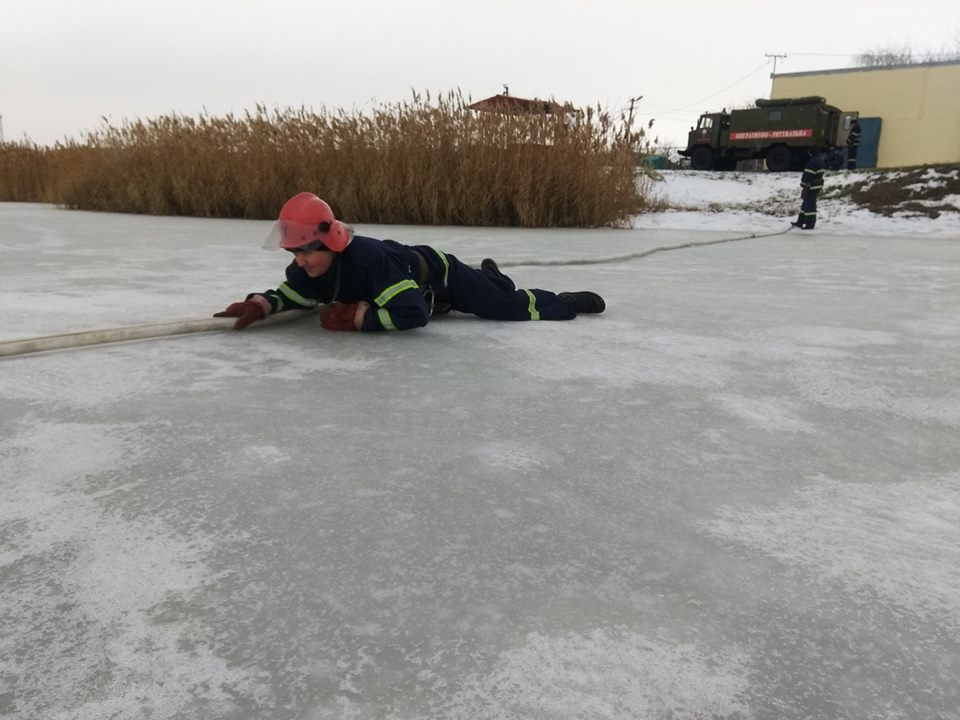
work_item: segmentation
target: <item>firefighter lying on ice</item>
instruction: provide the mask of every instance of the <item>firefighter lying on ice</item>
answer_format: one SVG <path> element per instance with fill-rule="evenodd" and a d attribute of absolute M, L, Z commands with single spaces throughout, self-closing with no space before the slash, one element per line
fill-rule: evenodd
<path fill-rule="evenodd" d="M 354 236 L 352 228 L 336 219 L 328 204 L 312 193 L 303 192 L 286 201 L 264 247 L 286 249 L 295 256 L 286 270 L 286 280 L 276 289 L 248 295 L 243 302 L 235 302 L 214 317 L 238 317 L 234 327 L 240 330 L 270 314 L 293 309 L 310 309 L 318 306 L 323 327 L 332 330 L 358 330 L 365 331 L 406 330 L 426 325 L 431 316 L 455 310 L 494 320 L 570 320 L 580 313 L 602 313 L 606 306 L 601 296 L 587 291 L 558 293 L 537 289 L 516 289 L 511 279 L 500 272 L 494 260 L 485 259 L 478 270 L 449 255 L 426 245 L 408 246 L 393 241 Z"/>

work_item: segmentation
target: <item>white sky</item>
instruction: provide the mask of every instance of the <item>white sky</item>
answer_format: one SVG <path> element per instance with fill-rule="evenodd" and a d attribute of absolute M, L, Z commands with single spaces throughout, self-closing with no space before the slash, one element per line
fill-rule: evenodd
<path fill-rule="evenodd" d="M 50 143 L 94 129 L 105 116 L 112 124 L 174 112 L 186 114 L 240 112 L 255 105 L 366 108 L 374 103 L 408 100 L 412 89 L 436 93 L 458 88 L 475 100 L 501 92 L 505 83 L 513 96 L 553 98 L 617 111 L 642 94 L 634 115 L 639 123 L 655 119 L 653 131 L 664 142 L 680 142 L 701 111 L 741 105 L 769 94 L 771 61 L 765 54 L 789 54 L 776 62 L 778 73 L 850 66 L 857 53 L 888 47 L 907 47 L 918 53 L 960 50 L 960 4 L 954 0 L 921 0 L 908 5 L 899 0 L 810 0 L 790 2 L 647 2 L 620 0 L 485 0 L 346 1 L 288 0 L 282 3 L 247 0 L 169 0 L 145 3 L 134 0 L 0 0 L 0 108 L 5 139 Z"/>

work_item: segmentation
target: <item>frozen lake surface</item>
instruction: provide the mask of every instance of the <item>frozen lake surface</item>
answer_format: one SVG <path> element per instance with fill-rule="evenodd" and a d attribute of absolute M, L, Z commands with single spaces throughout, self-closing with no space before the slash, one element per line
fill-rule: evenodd
<path fill-rule="evenodd" d="M 399 336 L 325 332 L 313 317 L 286 324 L 0 359 L 0 717 L 236 720 L 356 718 L 730 719 L 960 718 L 960 242 L 943 236 L 834 234 L 827 229 L 661 253 L 636 261 L 583 266 L 509 268 L 519 287 L 600 291 L 609 311 L 567 323 L 498 323 L 453 315 Z M 0 205 L 0 341 L 96 328 L 206 317 L 249 292 L 277 286 L 287 259 L 258 249 L 269 223 L 94 214 L 5 202 Z M 662 229 L 553 231 L 364 226 L 364 235 L 433 244 L 469 262 L 606 257 L 733 233 Z"/>

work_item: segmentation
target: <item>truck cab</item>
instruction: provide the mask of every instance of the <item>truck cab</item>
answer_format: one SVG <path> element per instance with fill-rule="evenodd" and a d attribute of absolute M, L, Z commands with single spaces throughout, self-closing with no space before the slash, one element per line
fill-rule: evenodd
<path fill-rule="evenodd" d="M 690 157 L 692 167 L 698 170 L 721 169 L 734 169 L 737 160 L 727 160 L 713 150 L 728 145 L 731 118 L 731 114 L 725 111 L 717 113 L 704 113 L 698 120 L 696 127 L 692 128 L 688 136 L 688 142 L 687 151 L 680 153 Z"/>

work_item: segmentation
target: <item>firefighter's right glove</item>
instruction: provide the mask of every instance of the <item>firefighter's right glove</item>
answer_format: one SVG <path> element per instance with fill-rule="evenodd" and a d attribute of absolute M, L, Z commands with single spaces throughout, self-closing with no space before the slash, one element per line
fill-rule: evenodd
<path fill-rule="evenodd" d="M 265 319 L 267 313 L 262 304 L 251 298 L 251 299 L 241 302 L 232 303 L 223 311 L 214 314 L 214 317 L 234 317 L 239 318 L 233 326 L 237 330 L 242 330 L 254 322 Z"/>

